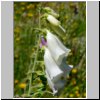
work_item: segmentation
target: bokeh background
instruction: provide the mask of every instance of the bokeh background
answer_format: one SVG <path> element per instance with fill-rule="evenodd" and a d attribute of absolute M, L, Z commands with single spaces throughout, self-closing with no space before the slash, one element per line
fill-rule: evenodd
<path fill-rule="evenodd" d="M 86 2 L 14 2 L 14 97 L 16 98 L 20 97 L 20 98 L 24 97 L 33 98 L 85 98 L 86 96 Z M 44 49 L 39 48 L 39 31 L 34 30 L 34 28 L 38 28 L 39 26 L 39 8 L 41 8 L 42 7 L 49 7 L 59 14 L 60 15 L 59 20 L 61 21 L 61 25 L 66 29 L 66 38 L 61 38 L 62 41 L 65 46 L 71 49 L 71 51 L 66 61 L 69 64 L 73 65 L 74 67 L 71 72 L 69 76 L 70 77 L 66 77 L 67 83 L 66 85 L 59 95 L 52 96 L 51 92 L 52 92 L 48 85 L 44 72 L 45 66 L 43 61 Z M 41 23 L 41 28 L 48 28 L 43 20 L 41 20 L 40 25 Z M 33 74 L 32 70 L 35 65 L 35 71 Z M 42 15 L 42 12 L 40 12 L 40 15 Z"/>

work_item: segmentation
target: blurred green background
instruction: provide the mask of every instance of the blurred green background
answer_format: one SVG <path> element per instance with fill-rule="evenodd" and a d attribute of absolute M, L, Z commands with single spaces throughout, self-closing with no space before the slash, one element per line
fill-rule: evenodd
<path fill-rule="evenodd" d="M 20 97 L 39 98 L 85 98 L 86 96 L 86 2 L 14 2 L 14 97 Z M 71 49 L 71 51 L 66 61 L 69 64 L 73 65 L 74 67 L 71 72 L 69 76 L 70 77 L 66 77 L 67 81 L 67 83 L 63 90 L 61 91 L 60 95 L 56 95 L 54 96 L 50 93 L 52 92 L 47 83 L 47 81 L 44 72 L 45 66 L 43 60 L 44 50 L 38 47 L 38 46 L 39 31 L 34 30 L 33 28 L 37 28 L 39 27 L 39 8 L 41 7 L 49 7 L 59 14 L 60 15 L 59 20 L 61 21 L 61 25 L 66 29 L 66 34 L 65 39 L 61 39 L 64 45 L 70 49 Z M 41 20 L 41 28 L 48 28 L 43 20 Z M 35 64 L 35 68 L 36 72 L 34 73 L 33 74 L 32 69 L 34 66 Z M 40 15 L 42 15 L 41 11 Z M 36 62 L 35 60 L 36 57 Z"/>

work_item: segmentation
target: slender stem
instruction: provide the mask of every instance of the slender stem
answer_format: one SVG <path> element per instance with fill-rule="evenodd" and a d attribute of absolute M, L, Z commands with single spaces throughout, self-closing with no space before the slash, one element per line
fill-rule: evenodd
<path fill-rule="evenodd" d="M 39 29 L 41 29 L 40 17 L 40 8 L 39 11 Z"/>
<path fill-rule="evenodd" d="M 37 48 L 36 54 L 33 67 L 32 72 L 34 72 L 37 59 L 38 55 L 39 48 L 40 38 L 39 36 L 39 38 Z"/>
<path fill-rule="evenodd" d="M 38 30 L 42 32 L 43 31 L 39 28 L 33 28 L 34 30 Z"/>
<path fill-rule="evenodd" d="M 36 54 L 33 67 L 33 72 L 35 69 L 35 67 L 37 59 L 39 47 L 40 41 L 40 35 L 39 33 L 39 38 L 37 48 Z M 39 30 L 41 30 L 41 26 L 40 19 L 40 7 L 39 9 Z"/>
<path fill-rule="evenodd" d="M 36 54 L 33 67 L 32 72 L 34 72 L 35 68 L 38 55 L 39 48 L 40 40 L 40 33 L 39 36 L 37 48 Z M 28 95 L 30 95 L 31 91 L 32 78 L 32 73 L 31 73 L 29 86 L 29 90 Z M 39 11 L 39 30 L 41 30 L 40 15 L 40 8 Z"/>
<path fill-rule="evenodd" d="M 30 78 L 29 89 L 28 94 L 29 96 L 31 91 L 31 87 L 32 77 L 32 73 Z"/>

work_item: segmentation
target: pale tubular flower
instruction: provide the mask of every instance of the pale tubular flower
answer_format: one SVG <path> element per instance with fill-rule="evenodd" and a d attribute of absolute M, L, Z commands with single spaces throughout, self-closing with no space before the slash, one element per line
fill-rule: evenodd
<path fill-rule="evenodd" d="M 64 74 L 63 75 L 63 76 L 66 80 L 66 76 L 69 75 L 69 74 L 73 67 L 73 65 L 67 65 L 66 62 L 66 57 L 64 57 L 60 66 L 59 66 L 61 70 L 62 70 Z"/>
<path fill-rule="evenodd" d="M 44 61 L 46 67 L 46 71 L 47 71 L 49 75 L 51 80 L 54 82 L 60 79 L 63 74 L 63 72 L 56 63 L 52 57 L 50 52 L 48 48 L 45 47 Z"/>
<path fill-rule="evenodd" d="M 54 95 L 64 88 L 64 87 L 66 83 L 66 77 L 69 73 L 73 67 L 71 64 L 71 66 L 66 64 L 66 57 L 63 58 L 62 63 L 58 66 L 55 61 L 52 57 L 50 52 L 48 48 L 46 46 L 45 48 L 44 61 L 46 68 L 46 70 L 45 70 L 48 83 L 53 92 L 53 96 Z M 63 76 L 63 80 L 62 78 Z"/>
<path fill-rule="evenodd" d="M 47 19 L 49 22 L 50 23 L 53 25 L 58 26 L 60 25 L 60 21 L 57 20 L 54 16 L 50 15 L 49 16 L 48 14 Z"/>
<path fill-rule="evenodd" d="M 49 76 L 47 71 L 45 71 L 46 73 L 46 77 L 49 85 L 53 92 L 53 94 L 55 94 L 59 91 L 55 88 L 55 84 L 51 81 L 50 76 Z"/>
<path fill-rule="evenodd" d="M 64 57 L 67 57 L 68 53 L 69 55 L 70 49 L 66 48 L 56 36 L 52 34 L 48 29 L 47 31 L 47 35 L 46 40 L 47 38 L 47 43 L 48 49 L 49 49 L 52 56 L 58 65 L 60 65 L 61 64 Z"/>
<path fill-rule="evenodd" d="M 59 92 L 59 90 L 63 89 L 64 85 L 65 87 L 66 80 L 62 80 L 60 79 L 55 82 L 51 80 L 51 79 L 47 71 L 44 72 L 46 72 L 46 76 L 48 83 L 48 84 L 52 90 L 53 91 L 53 95 L 54 95 Z"/>

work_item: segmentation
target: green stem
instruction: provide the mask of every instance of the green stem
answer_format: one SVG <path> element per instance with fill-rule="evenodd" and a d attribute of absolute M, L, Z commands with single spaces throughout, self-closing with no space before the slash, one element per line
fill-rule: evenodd
<path fill-rule="evenodd" d="M 32 71 L 36 70 L 35 69 L 35 67 L 37 59 L 39 49 L 40 39 L 40 35 L 39 33 L 39 38 L 37 48 L 35 59 L 33 67 L 33 70 Z M 41 26 L 40 19 L 40 9 L 39 11 L 39 30 L 41 30 Z"/>
<path fill-rule="evenodd" d="M 29 88 L 28 95 L 30 95 L 31 91 L 32 78 L 32 73 L 34 72 L 35 68 L 38 55 L 39 48 L 40 40 L 40 33 L 39 36 L 37 48 L 36 54 L 33 67 L 32 70 L 32 72 L 30 78 Z M 41 30 L 40 17 L 40 9 L 39 12 L 39 30 Z"/>
<path fill-rule="evenodd" d="M 31 75 L 30 79 L 29 88 L 28 95 L 30 95 L 31 89 L 31 84 L 32 72 Z"/>
<path fill-rule="evenodd" d="M 33 30 L 37 30 L 42 32 L 43 31 L 39 28 L 33 28 Z"/>
<path fill-rule="evenodd" d="M 32 72 L 34 72 L 37 59 L 38 55 L 39 48 L 40 38 L 40 34 L 39 37 L 37 48 L 36 54 L 33 67 Z"/>

